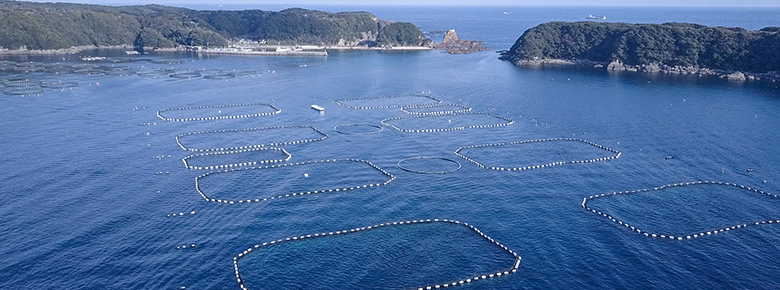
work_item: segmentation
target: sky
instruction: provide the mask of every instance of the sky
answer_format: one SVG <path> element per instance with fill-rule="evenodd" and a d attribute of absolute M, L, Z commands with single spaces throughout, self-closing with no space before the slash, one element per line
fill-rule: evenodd
<path fill-rule="evenodd" d="M 358 5 L 362 6 L 371 5 L 469 5 L 484 6 L 488 5 L 501 6 L 623 6 L 671 6 L 710 7 L 780 7 L 780 0 L 476 0 L 353 0 L 68 0 L 50 1 L 32 0 L 36 2 L 65 2 L 112 5 L 159 4 L 175 6 L 186 6 L 186 4 L 252 4 L 256 5 L 273 4 L 280 4 L 290 6 L 315 5 Z"/>

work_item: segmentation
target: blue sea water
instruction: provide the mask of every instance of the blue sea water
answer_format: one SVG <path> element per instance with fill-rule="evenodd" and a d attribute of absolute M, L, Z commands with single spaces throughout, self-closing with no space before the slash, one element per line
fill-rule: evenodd
<path fill-rule="evenodd" d="M 493 51 L 451 56 L 437 51 L 409 52 L 331 52 L 327 57 L 297 58 L 155 54 L 150 59 L 182 59 L 182 64 L 164 65 L 144 61 L 115 64 L 140 69 L 172 67 L 176 70 L 252 70 L 251 74 L 225 80 L 138 76 L 28 73 L 2 73 L 0 79 L 36 78 L 45 81 L 77 81 L 78 87 L 23 96 L 1 94 L 0 182 L 0 289 L 238 289 L 232 258 L 253 245 L 283 238 L 414 219 L 451 219 L 467 222 L 523 257 L 516 274 L 470 283 L 461 289 L 522 289 L 625 288 L 680 289 L 709 288 L 780 289 L 777 258 L 780 254 L 780 226 L 755 226 L 696 239 L 675 241 L 647 238 L 581 208 L 584 196 L 698 180 L 714 180 L 740 184 L 780 194 L 780 133 L 780 91 L 775 83 L 734 83 L 715 78 L 617 73 L 583 69 L 528 69 L 500 61 Z M 240 261 L 250 289 L 318 288 L 323 289 L 364 289 L 361 278 L 370 277 L 370 288 L 408 288 L 501 270 L 512 265 L 496 247 L 468 231 L 437 226 L 430 228 L 392 228 L 269 247 Z M 185 169 L 180 159 L 193 153 L 180 149 L 174 137 L 183 133 L 286 125 L 312 125 L 331 136 L 321 141 L 282 146 L 292 155 L 290 162 L 350 158 L 369 161 L 398 178 L 380 187 L 291 197 L 258 203 L 228 204 L 207 202 L 195 191 L 195 178 L 207 171 Z M 612 8 L 596 7 L 330 7 L 326 10 L 369 10 L 382 19 L 413 22 L 427 31 L 453 29 L 464 39 L 484 40 L 494 50 L 508 49 L 524 30 L 542 22 L 557 20 L 572 21 L 605 13 L 610 21 L 641 22 L 690 22 L 755 29 L 779 25 L 779 9 Z M 755 217 L 780 219 L 780 200 L 768 196 L 741 198 L 745 191 L 717 192 L 747 205 L 743 207 L 722 206 L 716 215 L 707 208 L 718 204 L 682 187 L 655 198 L 622 196 L 601 209 L 634 222 L 680 233 L 680 220 L 696 220 L 695 230 L 731 226 Z M 409 116 L 398 109 L 353 110 L 335 104 L 336 99 L 421 93 L 515 120 L 510 126 L 427 133 L 402 133 L 384 125 L 381 133 L 365 135 L 337 133 L 333 127 L 346 124 L 381 124 L 382 119 Z M 620 159 L 509 172 L 484 169 L 454 154 L 458 148 L 471 145 L 560 137 L 581 138 L 621 152 Z M 219 121 L 166 122 L 156 117 L 156 110 L 189 106 L 266 102 L 283 110 L 277 115 Z M 251 182 L 289 180 L 282 188 L 295 188 L 295 176 L 331 186 L 351 185 L 347 172 L 373 170 L 365 166 L 346 166 L 331 180 L 327 170 L 312 172 L 311 176 L 269 175 L 238 180 L 214 180 L 238 188 L 253 188 Z M 463 168 L 448 174 L 418 174 L 401 170 L 396 164 L 405 158 L 433 156 L 458 160 Z M 77 57 L 5 57 L 10 60 L 81 64 Z M 547 154 L 578 155 L 580 151 L 552 143 L 532 151 Z M 225 140 L 208 139 L 210 145 L 243 143 L 248 137 L 225 134 Z M 263 182 L 261 196 L 286 193 Z M 416 119 L 405 126 L 439 126 Z M 326 107 L 323 115 L 309 108 L 312 103 Z M 439 163 L 432 162 L 430 171 L 448 170 Z M 314 138 L 290 133 L 289 140 Z M 483 159 L 501 155 L 484 152 Z M 519 160 L 543 160 L 538 155 Z"/>

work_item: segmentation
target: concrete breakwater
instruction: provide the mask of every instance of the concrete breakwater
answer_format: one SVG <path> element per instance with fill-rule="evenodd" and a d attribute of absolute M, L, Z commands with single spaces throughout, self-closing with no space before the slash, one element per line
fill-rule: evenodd
<path fill-rule="evenodd" d="M 421 286 L 415 289 L 420 290 L 427 290 L 445 288 L 466 285 L 483 280 L 492 279 L 516 273 L 521 261 L 521 256 L 501 243 L 488 236 L 474 226 L 467 223 L 449 219 L 422 219 L 397 222 L 392 222 L 376 224 L 364 227 L 328 232 L 309 234 L 270 241 L 255 245 L 240 253 L 233 260 L 233 266 L 235 277 L 242 290 L 248 290 L 249 288 L 241 274 L 239 266 L 239 261 L 249 255 L 254 251 L 272 247 L 278 244 L 304 241 L 312 239 L 332 237 L 336 236 L 359 233 L 386 227 L 392 227 L 407 226 L 417 224 L 441 223 L 457 225 L 466 227 L 480 237 L 512 256 L 515 260 L 511 267 L 510 267 L 490 273 L 474 275 L 445 283 Z"/>

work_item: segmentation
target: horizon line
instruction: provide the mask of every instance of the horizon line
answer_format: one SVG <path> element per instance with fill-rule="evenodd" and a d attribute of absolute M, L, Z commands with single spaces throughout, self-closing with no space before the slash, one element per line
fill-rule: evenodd
<path fill-rule="evenodd" d="M 248 6 L 267 6 L 276 5 L 290 7 L 321 6 L 369 6 L 392 7 L 496 7 L 536 7 L 540 8 L 551 7 L 609 7 L 632 8 L 773 8 L 777 9 L 780 8 L 780 4 L 775 6 L 757 5 L 684 5 L 650 5 L 602 4 L 598 5 L 588 4 L 500 4 L 489 3 L 481 4 L 450 4 L 428 3 L 404 3 L 398 4 L 376 3 L 296 3 L 289 4 L 285 3 L 258 3 L 236 2 L 208 3 L 200 2 L 196 1 L 187 3 L 181 3 L 177 1 L 157 1 L 154 3 L 132 3 L 128 2 L 106 3 L 98 3 L 102 1 L 72 1 L 24 0 L 20 1 L 12 0 L 8 2 L 58 3 L 79 4 L 110 6 L 134 6 L 157 5 L 177 7 L 185 7 L 189 5 L 209 5 L 220 6 L 224 5 L 235 6 L 241 5 Z"/>

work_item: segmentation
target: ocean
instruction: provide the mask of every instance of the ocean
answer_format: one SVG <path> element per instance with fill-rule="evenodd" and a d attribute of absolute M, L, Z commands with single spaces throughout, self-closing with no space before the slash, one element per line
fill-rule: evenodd
<path fill-rule="evenodd" d="M 780 90 L 775 82 L 730 82 L 712 77 L 655 75 L 566 68 L 523 68 L 498 59 L 497 50 L 508 49 L 524 30 L 546 21 L 581 21 L 590 14 L 607 16 L 607 21 L 642 23 L 685 22 L 753 29 L 779 25 L 780 9 L 573 7 L 450 7 L 326 6 L 312 8 L 333 11 L 371 11 L 381 19 L 413 22 L 426 32 L 454 29 L 462 39 L 485 41 L 493 50 L 466 55 L 450 55 L 436 51 L 384 52 L 376 51 L 332 52 L 326 57 L 263 57 L 164 53 L 125 57 L 123 52 L 92 51 L 73 56 L 0 56 L 0 77 L 4 85 L 0 146 L 0 289 L 242 289 L 386 289 L 417 289 L 435 285 L 469 289 L 778 289 L 780 245 L 780 156 L 776 153 L 780 139 Z M 121 62 L 84 63 L 79 56 L 102 55 Z M 57 63 L 76 67 L 80 73 L 57 73 Z M 187 169 L 181 159 L 191 155 L 188 165 L 215 169 Z M 203 118 L 208 120 L 165 121 L 157 115 L 176 119 Z M 214 5 L 192 6 L 199 9 L 220 9 Z M 321 112 L 310 109 L 312 103 L 326 108 Z M 232 5 L 221 9 L 259 8 Z M 443 34 L 429 33 L 437 42 Z M 457 114 L 437 113 L 464 109 Z"/>

